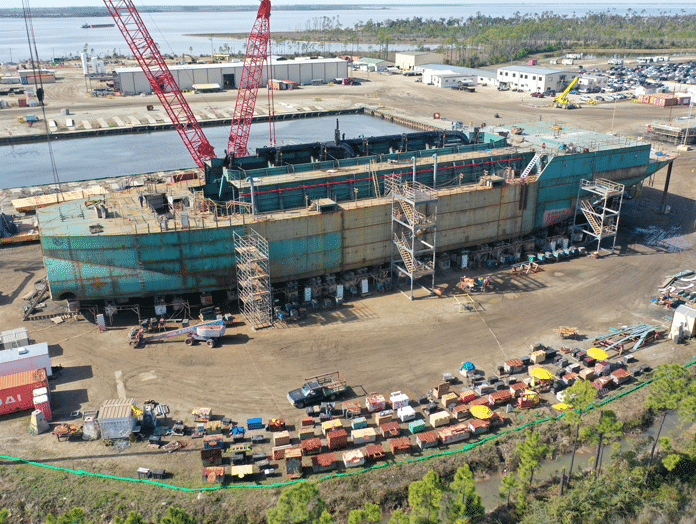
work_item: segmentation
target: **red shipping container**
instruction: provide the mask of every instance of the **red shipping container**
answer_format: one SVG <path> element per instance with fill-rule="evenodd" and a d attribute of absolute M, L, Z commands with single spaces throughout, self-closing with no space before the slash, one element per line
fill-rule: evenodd
<path fill-rule="evenodd" d="M 48 422 L 52 422 L 52 417 L 50 403 L 47 395 L 41 395 L 33 398 L 33 403 L 35 409 L 43 412 L 45 417 Z"/>
<path fill-rule="evenodd" d="M 39 370 L 27 371 L 6 376 L 0 378 L 0 415 L 21 411 L 29 409 L 33 409 L 33 391 L 43 387 L 49 388 L 44 368 Z"/>

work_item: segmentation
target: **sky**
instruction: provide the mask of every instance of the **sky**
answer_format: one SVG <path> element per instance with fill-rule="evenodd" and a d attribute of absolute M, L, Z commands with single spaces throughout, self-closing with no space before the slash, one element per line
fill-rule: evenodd
<path fill-rule="evenodd" d="M 444 0 L 418 0 L 414 1 L 394 0 L 343 0 L 333 0 L 332 4 L 357 4 L 373 6 L 378 5 L 443 5 L 447 4 L 452 5 L 462 4 L 467 5 L 484 5 L 482 1 L 459 2 Z M 134 0 L 136 7 L 144 6 L 172 5 L 257 5 L 256 0 Z M 102 6 L 104 5 L 101 0 L 29 0 L 30 7 Z M 558 0 L 489 0 L 485 4 L 496 4 L 537 5 L 541 4 L 558 5 Z M 309 4 L 320 5 L 326 2 L 326 0 L 272 0 L 272 4 L 277 5 Z M 667 8 L 675 4 L 664 0 L 632 0 L 631 4 L 651 5 L 655 7 L 663 5 Z M 0 8 L 22 8 L 21 0 L 0 0 Z M 591 4 L 608 6 L 612 3 L 608 0 L 585 0 L 582 5 Z"/>

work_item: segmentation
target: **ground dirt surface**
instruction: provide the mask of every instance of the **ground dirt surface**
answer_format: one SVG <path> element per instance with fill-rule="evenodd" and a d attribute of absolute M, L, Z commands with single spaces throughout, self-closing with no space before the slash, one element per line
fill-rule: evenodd
<path fill-rule="evenodd" d="M 559 348 L 563 343 L 554 330 L 563 325 L 577 326 L 588 338 L 622 325 L 644 322 L 668 325 L 671 312 L 650 303 L 666 276 L 696 267 L 692 248 L 695 243 L 696 193 L 692 180 L 696 167 L 696 153 L 688 151 L 675 160 L 667 203 L 672 207 L 669 215 L 658 214 L 666 170 L 655 175 L 635 198 L 624 201 L 616 254 L 598 259 L 587 257 L 546 265 L 542 273 L 520 277 L 501 269 L 492 271 L 493 290 L 474 296 L 483 308 L 478 312 L 459 312 L 453 297 L 457 280 L 466 273 L 454 269 L 437 271 L 436 283 L 445 293 L 410 301 L 399 292 L 351 300 L 338 310 L 313 313 L 299 323 L 253 332 L 237 314 L 221 347 L 187 346 L 177 340 L 135 349 L 125 341 L 131 325 L 124 322 L 101 333 L 83 316 L 54 326 L 49 317 L 63 311 L 65 304 L 50 302 L 34 321 L 22 322 L 23 297 L 45 273 L 39 244 L 0 247 L 0 328 L 28 327 L 31 341 L 48 341 L 53 365 L 64 367 L 51 384 L 54 422 L 73 422 L 71 411 L 97 409 L 106 398 L 133 397 L 140 403 L 152 398 L 171 407 L 169 419 L 182 419 L 191 426 L 191 410 L 198 405 L 211 407 L 214 415 L 245 424 L 247 417 L 282 417 L 296 430 L 304 412 L 289 405 L 285 394 L 313 374 L 340 370 L 355 396 L 364 402 L 366 393 L 401 390 L 414 399 L 439 383 L 443 372 L 456 373 L 462 362 L 470 359 L 490 376 L 504 360 L 528 353 L 530 345 L 538 341 Z M 477 88 L 476 93 L 442 90 L 399 76 L 358 73 L 366 81 L 360 86 L 321 86 L 276 94 L 276 100 L 303 106 L 321 98 L 324 109 L 361 106 L 382 107 L 394 113 L 430 122 L 435 111 L 453 120 L 484 122 L 508 123 L 542 119 L 600 131 L 639 136 L 648 120 L 666 116 L 665 110 L 629 102 L 607 103 L 571 111 L 556 110 L 524 93 L 500 93 L 491 88 Z M 52 435 L 30 436 L 27 431 L 30 416 L 26 412 L 2 417 L 0 424 L 0 454 L 51 465 L 134 478 L 138 467 L 163 468 L 173 475 L 165 482 L 188 487 L 203 487 L 199 452 L 203 442 L 189 439 L 186 449 L 170 454 L 138 442 L 124 448 L 79 440 L 58 443 Z M 98 99 L 85 94 L 82 76 L 67 73 L 61 82 L 47 86 L 48 112 L 69 106 L 79 120 L 127 115 L 153 101 L 153 97 Z M 233 491 L 203 495 L 204 499 L 225 503 L 230 512 L 247 510 L 249 522 L 256 522 L 277 492 Z M 639 363 L 687 362 L 696 354 L 696 342 L 677 345 L 665 340 L 636 352 Z M 0 459 L 6 482 L 19 482 L 12 471 L 30 480 L 41 476 L 42 470 Z M 69 474 L 64 483 L 76 489 L 117 491 L 119 485 L 111 481 L 76 479 Z M 236 92 L 207 95 L 204 103 L 190 95 L 194 110 L 209 106 L 231 109 Z M 141 489 L 149 497 L 197 504 L 202 498 L 197 493 L 172 495 L 148 486 Z M 408 477 L 405 466 L 381 469 L 382 486 L 395 485 L 397 476 Z M 0 134 L 19 127 L 14 109 L 0 111 Z M 354 492 L 361 490 L 360 478 L 328 482 L 326 488 Z M 650 228 L 670 231 L 669 242 L 650 246 Z M 539 413 L 552 414 L 550 395 Z M 334 508 L 349 505 L 333 492 Z M 465 454 L 443 459 L 452 463 L 469 459 Z M 363 499 L 347 494 L 345 498 L 361 506 Z M 631 398 L 627 398 L 625 412 L 632 414 Z M 572 345 L 589 348 L 588 339 Z M 413 469 L 422 475 L 423 462 Z"/>

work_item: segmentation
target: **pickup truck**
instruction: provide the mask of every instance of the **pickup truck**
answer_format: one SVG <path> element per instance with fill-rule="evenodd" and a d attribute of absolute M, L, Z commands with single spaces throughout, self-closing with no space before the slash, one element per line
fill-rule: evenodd
<path fill-rule="evenodd" d="M 347 388 L 346 381 L 342 379 L 339 372 L 333 372 L 305 379 L 304 385 L 300 388 L 289 391 L 287 397 L 291 404 L 297 408 L 302 408 L 308 405 L 316 404 L 326 400 L 333 400 L 339 395 L 345 392 Z"/>

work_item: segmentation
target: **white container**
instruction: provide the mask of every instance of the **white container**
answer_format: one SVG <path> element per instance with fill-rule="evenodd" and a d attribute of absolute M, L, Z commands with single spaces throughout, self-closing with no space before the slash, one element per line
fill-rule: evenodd
<path fill-rule="evenodd" d="M 0 341 L 2 344 L 2 349 L 9 349 L 27 346 L 29 345 L 28 332 L 26 327 L 19 328 L 0 332 Z"/>
<path fill-rule="evenodd" d="M 410 406 L 408 405 L 398 409 L 397 414 L 400 420 L 403 422 L 414 420 L 416 416 L 415 410 Z"/>
<path fill-rule="evenodd" d="M 41 343 L 15 348 L 8 349 L 0 352 L 0 376 L 5 376 L 21 372 L 44 368 L 48 377 L 52 376 L 51 365 L 48 349 L 48 345 L 45 341 Z"/>

